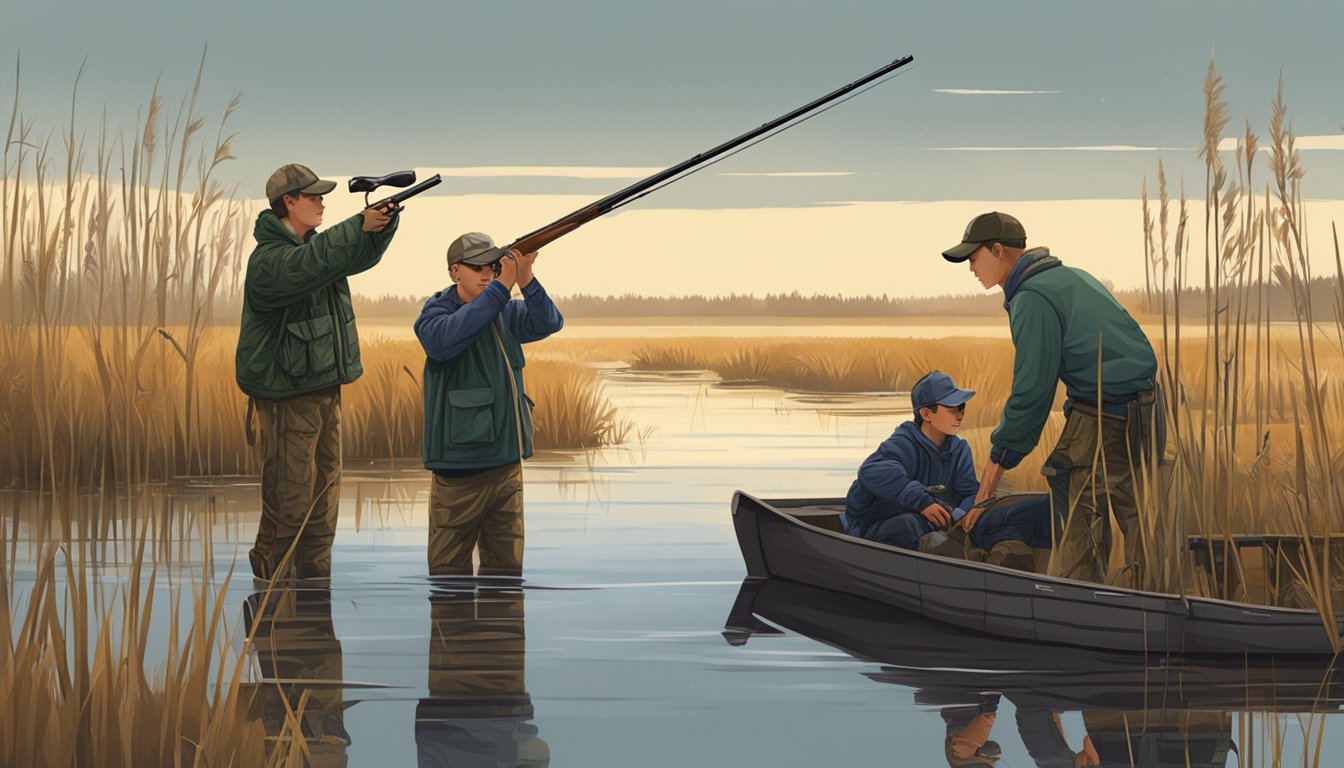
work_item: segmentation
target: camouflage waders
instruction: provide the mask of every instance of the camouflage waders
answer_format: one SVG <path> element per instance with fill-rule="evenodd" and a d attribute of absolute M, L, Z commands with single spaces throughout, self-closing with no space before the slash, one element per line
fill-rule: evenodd
<path fill-rule="evenodd" d="M 521 576 L 524 538 L 522 465 L 517 462 L 465 477 L 445 477 L 434 473 L 431 486 L 427 556 L 429 573 L 434 576 L 472 576 L 472 553 L 479 543 L 479 576 Z"/>
<path fill-rule="evenodd" d="M 1160 397 L 1150 391 L 1141 393 L 1136 401 L 1124 406 L 1110 406 L 1100 412 L 1090 405 L 1074 402 L 1056 446 L 1042 468 L 1050 486 L 1054 541 L 1048 570 L 1050 575 L 1104 584 L 1111 547 L 1110 516 L 1114 517 L 1124 537 L 1125 569 L 1132 569 L 1131 586 L 1142 586 L 1144 555 L 1136 495 L 1136 478 L 1155 449 L 1159 458 L 1165 446 L 1165 423 Z"/>
<path fill-rule="evenodd" d="M 341 416 L 339 387 L 329 389 L 278 400 L 254 399 L 261 426 L 262 476 L 262 513 L 255 544 L 248 557 L 255 577 L 268 580 L 278 575 L 289 548 L 295 547 L 283 571 L 301 578 L 330 578 L 331 550 L 336 531 L 341 469 Z"/>

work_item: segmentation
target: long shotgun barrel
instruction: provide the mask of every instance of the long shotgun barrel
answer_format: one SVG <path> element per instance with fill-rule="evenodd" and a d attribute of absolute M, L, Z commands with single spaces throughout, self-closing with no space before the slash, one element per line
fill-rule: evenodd
<path fill-rule="evenodd" d="M 584 224 L 609 212 L 664 183 L 670 183 L 688 171 L 776 129 L 780 129 L 823 106 L 883 77 L 913 61 L 913 56 L 905 56 L 851 83 L 722 144 L 648 177 L 571 213 L 539 229 L 520 237 L 503 250 L 517 249 L 524 253 L 533 252 Z"/>

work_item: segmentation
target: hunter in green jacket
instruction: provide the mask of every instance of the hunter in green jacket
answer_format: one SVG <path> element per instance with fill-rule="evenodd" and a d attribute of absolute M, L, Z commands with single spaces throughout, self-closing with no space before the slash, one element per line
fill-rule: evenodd
<path fill-rule="evenodd" d="M 1059 381 L 1066 385 L 1066 422 L 1056 446 L 1043 467 L 1051 489 L 1055 536 L 1050 574 L 1094 582 L 1105 581 L 1110 539 L 1107 509 L 1113 510 L 1125 538 L 1126 568 L 1135 587 L 1144 576 L 1135 484 L 1144 467 L 1162 457 L 1165 423 L 1155 383 L 1157 364 L 1153 349 L 1139 325 L 1096 279 L 1081 269 L 1066 267 L 1045 248 L 1026 249 L 1026 231 L 1014 217 L 993 211 L 973 218 L 960 243 L 942 254 L 949 262 L 966 262 L 985 288 L 1003 287 L 1015 353 L 1012 388 L 997 429 L 990 435 L 991 451 L 975 502 L 991 498 L 1004 471 L 1014 467 L 1035 448 L 1053 403 Z M 967 514 L 963 524 L 969 531 L 981 513 L 979 507 Z M 1104 461 L 1097 461 L 1099 442 Z"/>
<path fill-rule="evenodd" d="M 251 445 L 253 408 L 261 421 L 262 515 L 255 545 L 249 555 L 254 575 L 262 580 L 292 573 L 301 578 L 329 578 L 341 473 L 340 385 L 354 382 L 362 373 L 358 338 L 347 278 L 377 265 L 396 230 L 396 219 L 372 207 L 322 232 L 316 232 L 324 214 L 323 196 L 335 187 L 302 165 L 286 165 L 272 174 L 265 191 L 272 207 L 259 215 L 253 232 L 257 243 L 247 265 L 236 365 L 236 381 L 249 398 L 247 429 Z"/>

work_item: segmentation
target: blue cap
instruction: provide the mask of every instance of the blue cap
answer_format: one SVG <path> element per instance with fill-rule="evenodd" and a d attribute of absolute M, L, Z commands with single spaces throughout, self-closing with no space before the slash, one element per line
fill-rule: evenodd
<path fill-rule="evenodd" d="M 920 408 L 931 407 L 936 404 L 954 407 L 966 403 L 976 392 L 957 388 L 951 377 L 946 374 L 937 371 L 928 373 L 913 386 L 911 393 L 912 408 L 917 412 Z"/>

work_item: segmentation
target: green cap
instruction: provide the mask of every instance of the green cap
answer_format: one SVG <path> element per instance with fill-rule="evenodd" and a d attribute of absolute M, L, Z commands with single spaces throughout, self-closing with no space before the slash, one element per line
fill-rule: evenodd
<path fill-rule="evenodd" d="M 321 179 L 308 167 L 298 164 L 288 164 L 276 170 L 269 178 L 266 185 L 266 195 L 268 200 L 274 200 L 283 196 L 299 193 L 314 195 L 324 195 L 332 191 L 336 186 L 335 182 Z"/>
<path fill-rule="evenodd" d="M 1019 221 L 1010 215 L 995 211 L 976 216 L 967 226 L 961 243 L 943 252 L 943 257 L 950 262 L 959 263 L 968 259 L 972 253 L 984 244 L 1001 241 L 1025 241 L 1027 236 L 1023 227 Z"/>
<path fill-rule="evenodd" d="M 487 265 L 499 260 L 505 254 L 496 245 L 489 235 L 478 232 L 469 232 L 455 239 L 447 249 L 447 264 L 464 263 L 477 266 Z"/>

